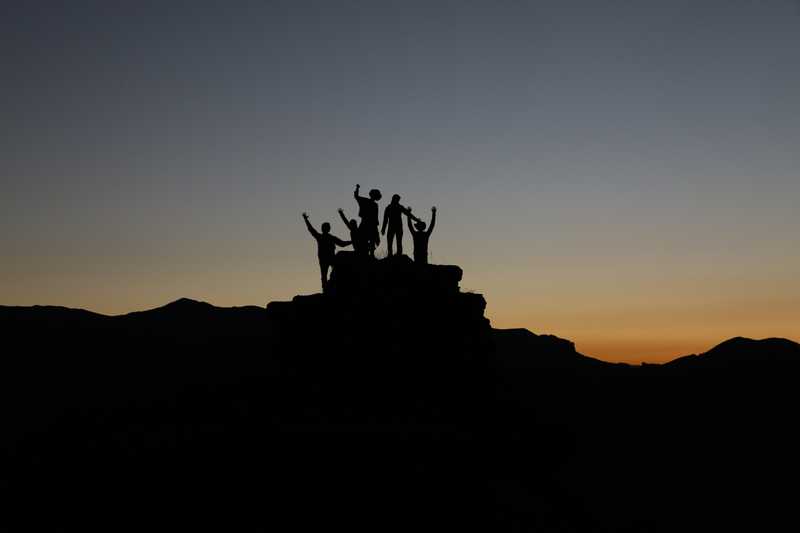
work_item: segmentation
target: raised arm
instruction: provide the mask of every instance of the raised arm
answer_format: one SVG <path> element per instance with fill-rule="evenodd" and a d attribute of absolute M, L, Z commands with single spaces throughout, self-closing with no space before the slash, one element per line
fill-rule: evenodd
<path fill-rule="evenodd" d="M 410 207 L 401 207 L 402 212 L 408 216 L 409 218 L 417 222 L 421 221 L 420 220 L 420 219 L 413 215 L 411 211 L 412 211 Z"/>
<path fill-rule="evenodd" d="M 310 234 L 315 238 L 319 238 L 319 234 L 313 227 L 309 221 L 309 219 L 307 213 L 303 213 L 303 219 Z"/>
<path fill-rule="evenodd" d="M 436 207 L 432 207 L 431 212 L 432 210 L 432 212 L 431 222 L 426 234 L 430 235 L 435 227 L 436 219 L 437 208 Z"/>
<path fill-rule="evenodd" d="M 345 215 L 343 209 L 339 208 L 338 211 L 339 214 L 346 227 L 350 228 L 350 224 L 349 221 Z"/>
<path fill-rule="evenodd" d="M 412 234 L 416 234 L 417 232 L 414 228 L 413 226 L 411 217 L 409 216 L 407 219 L 407 223 L 409 230 Z"/>
<path fill-rule="evenodd" d="M 355 189 L 354 192 L 354 197 L 357 201 L 360 197 L 360 193 L 359 195 L 360 189 L 360 184 L 357 184 Z"/>

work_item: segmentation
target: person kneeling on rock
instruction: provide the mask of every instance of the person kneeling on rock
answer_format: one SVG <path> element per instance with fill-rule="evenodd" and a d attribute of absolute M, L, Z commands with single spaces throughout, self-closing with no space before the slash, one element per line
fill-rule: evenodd
<path fill-rule="evenodd" d="M 352 241 L 344 241 L 335 236 L 330 234 L 331 225 L 327 222 L 323 223 L 321 227 L 322 233 L 317 232 L 310 222 L 307 213 L 304 212 L 302 215 L 308 230 L 317 242 L 318 248 L 318 257 L 320 266 L 322 290 L 325 291 L 327 286 L 328 269 L 334 264 L 336 246 L 344 247 L 350 245 Z"/>
<path fill-rule="evenodd" d="M 342 220 L 349 230 L 352 244 L 355 254 L 358 256 L 365 254 L 365 251 L 360 234 L 360 230 L 357 221 L 354 219 L 348 219 L 343 209 L 339 208 L 338 212 Z"/>

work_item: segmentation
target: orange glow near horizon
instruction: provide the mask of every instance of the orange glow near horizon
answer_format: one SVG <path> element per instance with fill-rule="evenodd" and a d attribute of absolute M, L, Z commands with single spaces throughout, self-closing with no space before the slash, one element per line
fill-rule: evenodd
<path fill-rule="evenodd" d="M 782 288 L 790 285 L 788 280 L 775 275 L 745 283 L 739 278 L 726 280 L 722 275 L 699 286 L 672 270 L 673 280 L 650 286 L 629 276 L 627 282 L 615 284 L 606 276 L 612 271 L 599 266 L 579 272 L 542 261 L 536 264 L 537 276 L 513 268 L 499 273 L 497 267 L 477 260 L 472 268 L 466 267 L 461 289 L 482 293 L 487 301 L 486 315 L 496 328 L 526 328 L 537 334 L 552 334 L 572 341 L 580 353 L 608 361 L 633 363 L 666 361 L 692 353 L 703 353 L 724 340 L 737 336 L 756 338 L 777 337 L 800 339 L 800 313 L 795 296 Z M 34 269 L 16 275 L 16 284 L 0 284 L 4 305 L 63 305 L 108 314 L 120 314 L 157 307 L 184 296 L 222 306 L 259 305 L 317 291 L 317 275 L 312 246 L 298 230 L 296 242 L 286 246 L 290 257 L 296 249 L 298 266 L 293 268 L 291 258 L 278 259 L 269 250 L 256 255 L 242 253 L 237 266 L 232 259 L 216 260 L 206 256 L 160 268 L 145 264 L 141 268 L 83 269 L 77 263 L 57 274 L 38 272 Z"/>

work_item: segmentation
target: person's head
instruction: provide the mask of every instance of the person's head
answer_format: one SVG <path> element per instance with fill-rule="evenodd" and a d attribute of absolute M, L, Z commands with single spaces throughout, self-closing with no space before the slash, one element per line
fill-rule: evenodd
<path fill-rule="evenodd" d="M 324 234 L 326 234 L 330 233 L 331 226 L 330 223 L 326 222 L 322 224 L 321 229 Z"/>
<path fill-rule="evenodd" d="M 415 226 L 418 231 L 424 231 L 426 228 L 426 223 L 422 221 L 417 221 L 419 222 L 416 222 Z"/>
<path fill-rule="evenodd" d="M 394 204 L 398 204 L 401 198 L 399 194 L 394 194 L 392 197 L 392 203 Z"/>
<path fill-rule="evenodd" d="M 369 195 L 370 199 L 371 199 L 375 201 L 381 200 L 382 196 L 381 192 L 377 189 L 374 189 L 370 190 Z"/>

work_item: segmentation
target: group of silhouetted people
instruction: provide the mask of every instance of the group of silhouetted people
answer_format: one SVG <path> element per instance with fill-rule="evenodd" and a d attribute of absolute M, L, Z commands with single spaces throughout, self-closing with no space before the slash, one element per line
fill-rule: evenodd
<path fill-rule="evenodd" d="M 428 242 L 436 221 L 436 207 L 432 207 L 432 212 L 430 226 L 413 214 L 411 208 L 400 204 L 400 195 L 394 194 L 391 202 L 384 210 L 383 222 L 379 233 L 379 209 L 378 202 L 383 196 L 378 189 L 371 189 L 368 197 L 360 196 L 360 185 L 356 185 L 354 196 L 358 204 L 360 224 L 354 219 L 348 219 L 343 210 L 338 208 L 339 215 L 350 232 L 350 240 L 345 241 L 331 234 L 331 225 L 327 221 L 321 225 L 321 234 L 311 225 L 307 213 L 302 214 L 308 230 L 317 242 L 322 284 L 323 291 L 326 288 L 329 270 L 334 262 L 337 246 L 342 247 L 352 245 L 356 256 L 371 259 L 375 257 L 375 250 L 380 244 L 380 235 L 387 235 L 387 256 L 394 256 L 393 246 L 396 242 L 398 256 L 403 254 L 402 240 L 403 230 L 402 216 L 406 215 L 408 227 L 414 243 L 414 262 L 427 265 Z"/>

